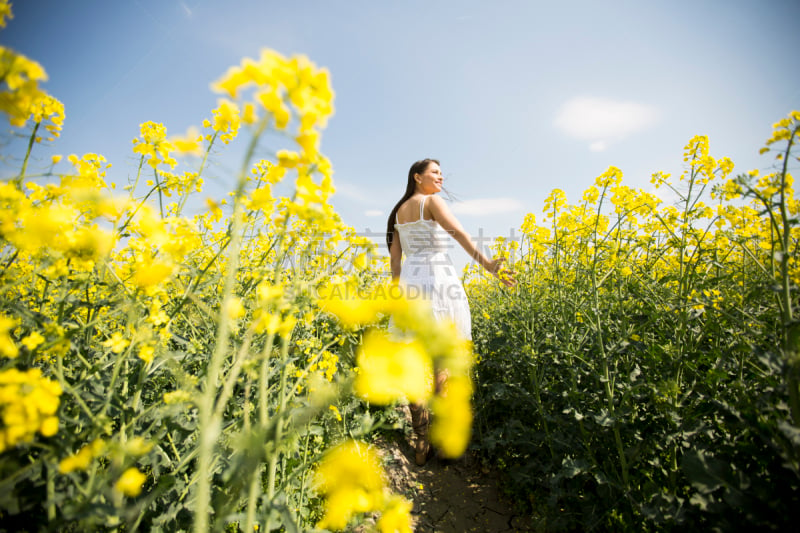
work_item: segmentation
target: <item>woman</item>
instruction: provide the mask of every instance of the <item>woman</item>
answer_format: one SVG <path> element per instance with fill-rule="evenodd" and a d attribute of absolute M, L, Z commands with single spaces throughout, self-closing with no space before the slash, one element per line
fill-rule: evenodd
<path fill-rule="evenodd" d="M 387 223 L 387 244 L 390 254 L 390 262 L 393 279 L 399 282 L 409 297 L 422 297 L 430 301 L 434 315 L 437 319 L 450 319 L 464 339 L 471 340 L 471 319 L 468 301 L 459 277 L 447 254 L 449 241 L 448 234 L 454 238 L 472 258 L 490 273 L 498 277 L 502 259 L 494 260 L 487 258 L 476 246 L 442 199 L 436 194 L 442 191 L 443 178 L 438 160 L 424 159 L 413 164 L 409 170 L 407 187 L 404 195 L 392 210 Z M 423 405 L 413 403 L 409 406 L 412 417 L 412 426 L 417 437 L 415 452 L 416 463 L 421 466 L 426 463 L 431 451 L 427 437 L 429 413 Z M 436 376 L 437 391 L 442 386 L 446 378 L 446 371 L 439 371 Z M 501 280 L 507 287 L 515 284 L 512 277 L 504 275 Z"/>

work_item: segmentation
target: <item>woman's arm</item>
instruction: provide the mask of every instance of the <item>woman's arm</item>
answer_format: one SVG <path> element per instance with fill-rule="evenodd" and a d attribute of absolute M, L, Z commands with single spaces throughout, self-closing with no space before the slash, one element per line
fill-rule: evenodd
<path fill-rule="evenodd" d="M 488 258 L 482 251 L 478 249 L 460 223 L 452 213 L 443 199 L 435 195 L 431 195 L 428 200 L 428 206 L 430 206 L 430 212 L 434 220 L 458 242 L 469 255 L 473 259 L 491 274 L 497 276 L 503 259 L 493 260 Z M 502 279 L 503 283 L 509 286 L 514 282 L 512 278 Z"/>
<path fill-rule="evenodd" d="M 398 237 L 397 232 L 395 232 L 390 249 L 390 265 L 392 274 L 392 278 L 395 282 L 399 279 L 401 271 L 402 249 Z"/>

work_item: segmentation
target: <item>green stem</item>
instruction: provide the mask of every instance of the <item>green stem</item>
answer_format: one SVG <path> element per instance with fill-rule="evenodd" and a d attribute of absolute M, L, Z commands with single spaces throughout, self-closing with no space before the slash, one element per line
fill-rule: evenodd
<path fill-rule="evenodd" d="M 784 326 L 784 349 L 789 349 L 788 342 L 788 327 L 791 323 L 793 317 L 791 297 L 791 280 L 789 274 L 788 263 L 790 256 L 791 242 L 791 228 L 792 222 L 790 221 L 786 203 L 786 182 L 788 167 L 788 161 L 790 156 L 794 138 L 799 128 L 791 133 L 783 158 L 783 165 L 781 173 L 780 200 L 779 206 L 781 215 L 782 225 L 782 231 L 779 235 L 782 239 L 781 245 L 782 247 L 780 270 L 782 286 L 781 294 L 782 302 L 782 310 Z"/>
<path fill-rule="evenodd" d="M 305 495 L 306 487 L 309 471 L 307 467 L 308 455 L 308 450 L 311 433 L 307 425 L 306 430 L 307 431 L 302 455 L 302 466 L 300 470 L 302 472 L 300 493 L 299 502 L 305 502 Z"/>
<path fill-rule="evenodd" d="M 231 240 L 221 305 L 221 315 L 217 332 L 217 340 L 208 368 L 205 382 L 198 408 L 200 431 L 198 449 L 198 476 L 194 528 L 195 533 L 207 533 L 209 525 L 211 486 L 211 467 L 214 451 L 221 427 L 221 420 L 215 414 L 215 403 L 220 375 L 227 350 L 230 331 L 230 321 L 224 313 L 232 301 L 238 268 L 240 243 L 241 209 L 240 196 L 236 195 L 231 230 Z"/>
<path fill-rule="evenodd" d="M 19 175 L 14 181 L 17 186 L 21 189 L 22 182 L 25 176 L 30 156 L 32 152 L 32 148 L 35 142 L 37 132 L 40 126 L 40 122 L 37 122 L 34 126 L 34 128 L 29 140 L 26 152 Z"/>
<path fill-rule="evenodd" d="M 156 188 L 158 191 L 158 196 L 160 212 L 160 215 L 162 219 L 165 217 L 163 203 L 163 194 L 160 181 L 158 174 L 158 171 L 154 168 L 153 170 L 156 184 Z"/>
<path fill-rule="evenodd" d="M 274 438 L 275 444 L 272 448 L 272 453 L 269 460 L 268 467 L 267 492 L 267 497 L 271 503 L 275 493 L 275 486 L 277 467 L 277 462 L 280 455 L 280 441 L 283 437 L 283 416 L 286 404 L 286 384 L 288 372 L 288 358 L 289 340 L 281 337 L 282 344 L 281 349 L 281 361 L 282 367 L 279 390 L 279 402 L 278 409 L 276 413 L 275 436 Z M 271 528 L 271 515 L 268 515 L 265 531 L 269 532 Z"/>
<path fill-rule="evenodd" d="M 263 352 L 259 386 L 259 422 L 262 427 L 266 427 L 269 418 L 268 405 L 268 398 L 269 388 L 268 386 L 270 358 L 274 341 L 274 334 L 269 333 Z"/>
<path fill-rule="evenodd" d="M 259 467 L 253 470 L 249 489 L 246 516 L 246 522 L 244 531 L 249 532 L 254 531 L 256 506 L 261 482 L 261 467 L 259 464 Z M 267 528 L 266 531 L 270 531 Z"/>
<path fill-rule="evenodd" d="M 55 491 L 55 481 L 54 479 L 55 475 L 52 467 L 46 467 L 46 473 L 47 477 L 46 486 L 47 497 L 46 495 L 47 507 L 47 517 L 49 522 L 53 522 L 56 517 L 56 505 L 54 501 Z"/>
<path fill-rule="evenodd" d="M 592 293 L 597 344 L 600 351 L 602 364 L 603 382 L 607 399 L 608 410 L 613 419 L 613 431 L 623 482 L 627 491 L 629 481 L 627 460 L 618 425 L 615 417 L 614 392 L 609 369 L 608 358 L 603 339 L 597 277 L 597 266 L 599 250 L 598 235 L 599 222 L 601 215 L 601 210 L 608 185 L 605 185 L 599 199 L 593 234 L 595 241 L 591 269 Z"/>
<path fill-rule="evenodd" d="M 126 363 L 132 347 L 129 345 L 123 354 L 119 354 L 113 368 L 110 382 L 107 388 L 108 391 L 113 391 L 120 374 L 120 371 L 124 363 Z M 114 395 L 109 393 L 100 412 L 97 416 L 98 419 L 102 419 L 105 415 L 109 407 Z M 126 389 L 127 385 L 127 381 L 123 385 Z M 125 397 L 124 392 L 122 397 Z"/>
<path fill-rule="evenodd" d="M 221 305 L 221 312 L 215 348 L 209 363 L 205 385 L 198 407 L 200 434 L 198 448 L 198 476 L 194 528 L 195 533 L 206 533 L 209 528 L 211 489 L 211 466 L 215 447 L 221 428 L 221 420 L 215 408 L 215 403 L 222 366 L 227 352 L 230 332 L 230 321 L 224 312 L 228 307 L 234 296 L 234 288 L 237 281 L 242 237 L 242 198 L 246 184 L 246 169 L 260 134 L 266 124 L 265 120 L 258 133 L 251 140 L 234 194 L 234 206 L 230 228 L 229 251 Z"/>
<path fill-rule="evenodd" d="M 786 181 L 788 169 L 788 164 L 794 139 L 800 127 L 791 132 L 783 158 L 783 166 L 781 171 L 780 208 L 782 223 L 782 251 L 780 267 L 781 283 L 781 310 L 783 322 L 783 344 L 784 356 L 787 360 L 787 368 L 785 372 L 785 379 L 789 397 L 790 412 L 795 426 L 800 426 L 800 352 L 800 325 L 794 323 L 793 317 L 791 281 L 789 271 L 789 263 L 791 244 L 792 222 L 789 218 L 786 202 Z"/>

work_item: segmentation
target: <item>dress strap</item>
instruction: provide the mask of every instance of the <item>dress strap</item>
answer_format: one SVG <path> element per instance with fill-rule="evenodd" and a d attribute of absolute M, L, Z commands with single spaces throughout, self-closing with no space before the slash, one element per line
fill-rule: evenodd
<path fill-rule="evenodd" d="M 424 204 L 427 197 L 428 196 L 423 196 L 420 205 L 420 210 L 419 219 L 422 220 L 423 220 L 423 214 Z"/>

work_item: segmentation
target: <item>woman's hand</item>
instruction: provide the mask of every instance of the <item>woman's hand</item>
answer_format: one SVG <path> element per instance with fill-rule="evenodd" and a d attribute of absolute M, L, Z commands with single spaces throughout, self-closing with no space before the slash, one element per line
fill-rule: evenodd
<path fill-rule="evenodd" d="M 515 273 L 514 271 L 502 269 L 501 266 L 505 259 L 503 258 L 490 260 L 486 268 L 490 273 L 496 277 L 507 287 L 511 287 L 515 286 L 517 282 L 513 277 Z"/>

